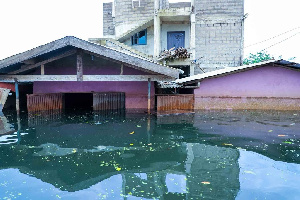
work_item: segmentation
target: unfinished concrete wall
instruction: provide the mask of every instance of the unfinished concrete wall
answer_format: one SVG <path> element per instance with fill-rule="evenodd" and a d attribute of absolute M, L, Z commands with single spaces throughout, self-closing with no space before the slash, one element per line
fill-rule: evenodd
<path fill-rule="evenodd" d="M 115 29 L 113 20 L 112 11 L 113 13 L 112 9 L 113 3 L 111 2 L 109 3 L 103 3 L 103 36 L 110 35 L 114 35 L 115 33 Z"/>
<path fill-rule="evenodd" d="M 170 2 L 167 0 L 160 0 L 160 9 L 178 8 L 189 7 L 191 6 L 191 2 Z"/>
<path fill-rule="evenodd" d="M 190 7 L 191 6 L 191 2 L 177 2 L 175 3 L 169 3 L 169 8 L 177 8 Z"/>
<path fill-rule="evenodd" d="M 149 55 L 153 55 L 154 53 L 154 26 L 152 26 L 147 28 L 147 45 L 132 45 L 131 37 L 130 37 L 123 43 L 145 54 Z"/>
<path fill-rule="evenodd" d="M 244 14 L 244 0 L 221 0 L 217 1 L 205 0 L 196 0 L 195 3 L 196 25 L 196 36 L 195 40 L 196 48 L 196 54 L 197 64 L 206 71 L 210 71 L 227 66 L 237 66 L 241 65 L 243 53 L 243 34 L 244 28 L 242 19 Z M 201 71 L 196 67 L 195 75 Z"/>
<path fill-rule="evenodd" d="M 300 110 L 300 71 L 297 71 L 280 67 L 267 66 L 247 71 L 211 79 L 206 79 L 201 81 L 200 88 L 194 90 L 195 98 L 195 109 L 262 109 L 285 110 Z"/>
<path fill-rule="evenodd" d="M 115 0 L 115 11 L 116 9 L 115 16 L 115 32 L 117 37 L 121 35 L 131 29 L 151 19 L 149 17 L 153 17 L 154 9 L 154 0 L 146 0 L 140 1 L 141 3 L 139 7 L 139 4 L 135 3 L 134 4 L 132 0 Z"/>

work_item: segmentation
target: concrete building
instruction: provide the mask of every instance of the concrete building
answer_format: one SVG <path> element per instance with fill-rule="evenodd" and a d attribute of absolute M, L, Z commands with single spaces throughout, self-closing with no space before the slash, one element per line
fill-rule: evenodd
<path fill-rule="evenodd" d="M 139 53 L 144 56 L 149 57 L 171 66 L 179 67 L 185 71 L 184 76 L 188 76 L 218 69 L 228 66 L 236 67 L 242 64 L 243 53 L 244 15 L 244 0 L 221 0 L 217 1 L 205 0 L 192 0 L 188 2 L 177 2 L 165 0 L 114 0 L 110 3 L 103 3 L 103 39 L 89 39 L 94 42 L 102 42 L 107 39 L 112 43 L 125 49 L 129 49 Z M 186 58 L 174 59 L 168 60 L 160 59 L 160 53 L 164 50 L 168 50 L 174 47 L 185 47 L 190 55 Z"/>

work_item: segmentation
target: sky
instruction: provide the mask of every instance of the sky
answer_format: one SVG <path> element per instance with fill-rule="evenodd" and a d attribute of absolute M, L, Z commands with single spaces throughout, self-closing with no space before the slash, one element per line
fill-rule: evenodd
<path fill-rule="evenodd" d="M 98 38 L 102 36 L 102 2 L 109 0 L 44 0 L 0 0 L 0 22 L 1 26 L 0 33 L 0 60 L 36 47 L 66 36 L 74 36 L 86 40 L 89 38 Z M 300 5 L 300 0 L 245 0 L 245 14 L 248 13 L 248 17 L 245 21 L 245 48 L 244 52 L 246 57 L 250 53 L 255 53 L 265 49 L 270 54 L 276 58 L 280 56 L 284 59 L 288 59 L 296 57 L 293 61 L 300 63 L 300 51 L 297 49 L 300 44 L 300 22 L 298 14 Z M 250 46 L 254 44 L 265 40 L 269 40 L 258 45 Z M 282 36 L 274 37 L 280 34 Z"/>

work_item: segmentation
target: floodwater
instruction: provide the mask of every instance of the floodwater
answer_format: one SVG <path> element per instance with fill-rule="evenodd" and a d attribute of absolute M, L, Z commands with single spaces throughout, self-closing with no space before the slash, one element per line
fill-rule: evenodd
<path fill-rule="evenodd" d="M 185 199 L 252 199 L 300 199 L 300 112 L 258 111 L 198 111 L 194 113 L 162 115 L 151 115 L 129 112 L 114 113 L 54 113 L 46 115 L 37 113 L 29 117 L 24 112 L 19 122 L 13 113 L 6 113 L 1 117 L 0 146 L 0 199 L 31 199 L 35 200 L 72 199 L 88 200 L 101 199 L 125 200 L 148 199 L 174 200 Z"/>

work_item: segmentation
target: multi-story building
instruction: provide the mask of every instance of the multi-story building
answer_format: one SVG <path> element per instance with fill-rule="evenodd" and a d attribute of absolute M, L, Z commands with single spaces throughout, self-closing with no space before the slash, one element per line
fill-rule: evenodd
<path fill-rule="evenodd" d="M 103 3 L 103 35 L 102 44 L 117 47 L 149 58 L 166 64 L 170 66 L 179 67 L 185 71 L 185 76 L 189 76 L 222 68 L 226 66 L 238 66 L 242 65 L 243 51 L 244 27 L 244 0 L 195 0 L 180 2 L 175 2 L 171 0 L 113 0 L 113 2 L 107 3 Z M 160 56 L 162 51 L 182 47 L 186 49 L 188 53 L 186 58 L 164 59 Z M 92 39 L 90 41 L 99 42 L 99 39 Z"/>

